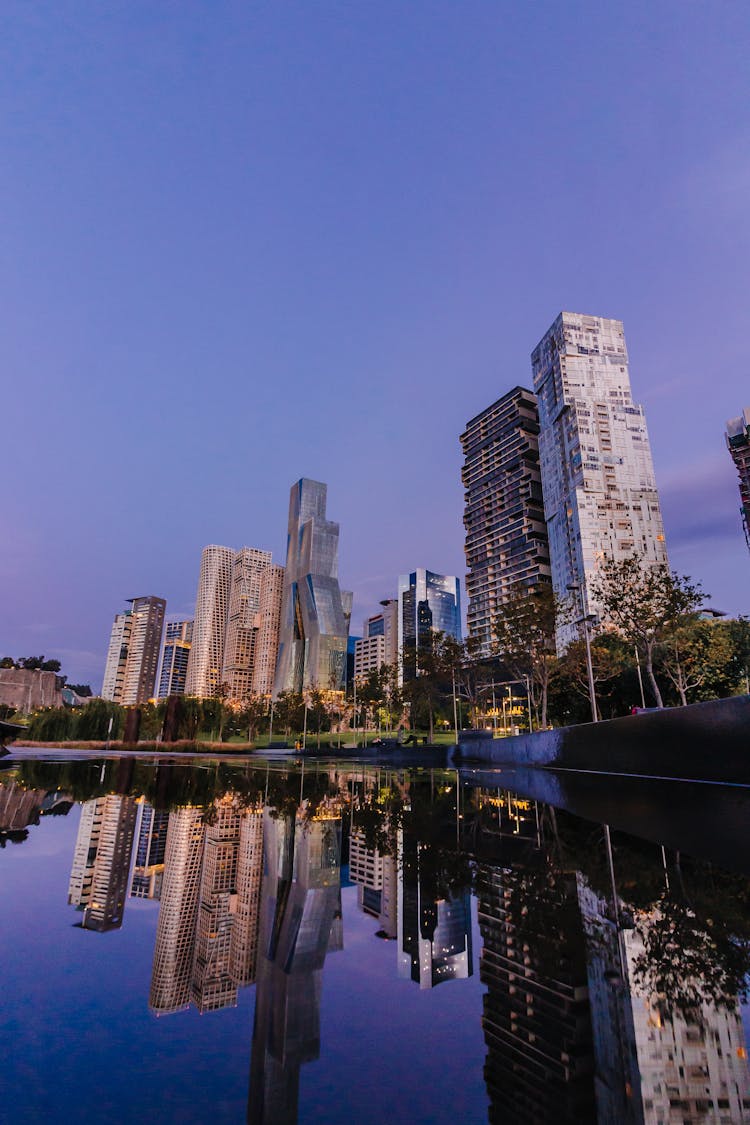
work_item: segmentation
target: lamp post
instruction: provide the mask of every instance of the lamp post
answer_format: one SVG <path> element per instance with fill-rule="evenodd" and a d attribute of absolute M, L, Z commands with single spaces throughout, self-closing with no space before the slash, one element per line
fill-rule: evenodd
<path fill-rule="evenodd" d="M 458 747 L 459 737 L 458 724 L 457 701 L 456 690 L 455 669 L 452 669 L 452 686 L 453 704 L 454 726 L 456 745 Z"/>
<path fill-rule="evenodd" d="M 596 700 L 595 685 L 592 662 L 589 629 L 589 622 L 592 618 L 586 615 L 582 587 L 577 583 L 567 584 L 567 589 L 572 592 L 577 592 L 580 598 L 581 618 L 575 624 L 583 624 L 586 656 L 589 690 L 592 718 L 592 722 L 598 722 L 598 714 Z"/>

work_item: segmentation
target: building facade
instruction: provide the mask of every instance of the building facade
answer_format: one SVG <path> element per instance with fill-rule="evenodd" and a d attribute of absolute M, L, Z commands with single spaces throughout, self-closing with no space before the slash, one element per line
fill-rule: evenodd
<path fill-rule="evenodd" d="M 385 654 L 385 637 L 381 634 L 372 635 L 356 639 L 354 647 L 354 667 L 353 672 L 355 680 L 360 681 L 366 679 L 370 672 L 377 671 L 386 663 Z"/>
<path fill-rule="evenodd" d="M 272 694 L 279 644 L 279 634 L 284 578 L 284 566 L 269 564 L 264 573 L 261 586 L 259 607 L 255 617 L 256 629 L 252 685 L 253 694 L 268 696 Z"/>
<path fill-rule="evenodd" d="M 164 699 L 172 695 L 185 695 L 187 671 L 192 641 L 193 627 L 193 620 L 166 622 L 164 641 L 158 679 L 158 699 Z"/>
<path fill-rule="evenodd" d="M 569 586 L 578 586 L 584 614 L 600 612 L 591 590 L 599 565 L 606 560 L 620 560 L 633 555 L 641 556 L 646 566 L 666 564 L 667 557 L 661 513 L 643 407 L 633 402 L 622 321 L 574 313 L 562 312 L 531 354 L 540 423 L 539 452 L 553 587 L 559 598 L 569 597 Z M 558 631 L 558 642 L 562 647 L 577 635 L 576 623 L 569 623 Z"/>
<path fill-rule="evenodd" d="M 425 569 L 419 569 L 409 574 L 400 576 L 398 582 L 398 628 L 399 682 L 413 678 L 418 672 L 418 650 L 427 643 L 431 634 L 438 631 L 460 640 L 461 636 L 460 591 L 458 578 L 435 573 Z"/>
<path fill-rule="evenodd" d="M 468 640 L 475 642 L 475 656 L 485 658 L 492 654 L 495 618 L 501 606 L 518 586 L 530 588 L 551 580 L 551 575 L 539 460 L 539 422 L 536 396 L 529 390 L 516 386 L 469 422 L 460 438 L 464 455 L 462 478 L 465 491 L 464 525 L 467 568 L 466 591 L 468 600 L 467 619 Z"/>
<path fill-rule="evenodd" d="M 221 686 L 224 661 L 224 647 L 230 598 L 235 550 L 224 546 L 210 545 L 203 549 L 197 590 L 192 643 L 189 658 L 186 682 L 186 694 L 203 698 L 216 696 Z"/>
<path fill-rule="evenodd" d="M 313 689 L 340 691 L 344 688 L 352 593 L 341 591 L 338 579 L 339 524 L 326 519 L 327 485 L 304 478 L 293 485 L 290 494 L 287 561 L 285 570 L 274 694 L 287 690 L 298 692 Z"/>
<path fill-rule="evenodd" d="M 750 407 L 746 407 L 739 417 L 727 421 L 726 434 L 726 442 L 739 476 L 740 502 L 740 509 L 743 528 L 747 545 L 750 549 Z"/>
<path fill-rule="evenodd" d="M 252 691 L 258 629 L 256 618 L 260 608 L 263 581 L 272 559 L 271 553 L 251 548 L 243 547 L 236 553 L 233 561 L 224 653 L 222 681 L 226 686 L 228 697 L 233 700 L 241 701 L 249 697 Z"/>
<path fill-rule="evenodd" d="M 143 703 L 153 697 L 161 645 L 166 603 L 164 599 L 152 596 L 129 599 L 129 610 L 115 616 L 111 632 L 102 691 L 103 698 L 125 706 Z"/>
<path fill-rule="evenodd" d="M 187 673 L 186 693 L 204 698 L 224 694 L 232 702 L 241 703 L 254 693 L 270 694 L 276 663 L 283 577 L 283 568 L 272 564 L 272 553 L 245 546 L 239 550 L 212 545 L 203 550 L 196 606 L 196 614 Z"/>

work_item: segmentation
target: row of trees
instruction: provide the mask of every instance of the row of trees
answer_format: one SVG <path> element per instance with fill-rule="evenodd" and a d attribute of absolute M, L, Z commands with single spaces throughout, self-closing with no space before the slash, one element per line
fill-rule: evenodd
<path fill-rule="evenodd" d="M 698 585 L 663 566 L 649 567 L 636 556 L 619 561 L 606 561 L 593 585 L 594 596 L 603 609 L 603 622 L 577 619 L 572 599 L 557 599 L 548 585 L 517 589 L 498 614 L 495 629 L 498 650 L 514 675 L 528 676 L 532 689 L 533 703 L 540 725 L 546 725 L 550 714 L 557 722 L 586 717 L 575 704 L 575 697 L 588 702 L 589 693 L 585 643 L 580 628 L 589 629 L 593 678 L 600 707 L 610 715 L 627 713 L 633 705 L 666 706 L 728 696 L 746 689 L 750 662 L 750 623 L 746 619 L 726 620 L 703 619 L 700 610 L 707 597 Z M 556 650 L 557 626 L 576 623 L 580 639 L 573 641 L 561 657 Z"/>

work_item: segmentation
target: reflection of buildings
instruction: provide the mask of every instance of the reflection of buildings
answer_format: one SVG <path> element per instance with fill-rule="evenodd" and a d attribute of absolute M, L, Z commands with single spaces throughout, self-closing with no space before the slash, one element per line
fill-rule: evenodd
<path fill-rule="evenodd" d="M 138 824 L 135 863 L 131 882 L 130 897 L 160 899 L 164 868 L 164 862 L 169 813 L 162 811 L 158 811 L 146 802 L 140 801 L 140 819 Z"/>
<path fill-rule="evenodd" d="M 706 1121 L 740 1122 L 750 1119 L 750 1087 L 745 1036 L 740 1011 L 721 1008 L 705 1000 L 691 1019 L 673 1009 L 667 1019 L 660 998 L 645 993 L 640 987 L 631 985 L 635 1045 L 640 1073 L 645 1125 L 676 1122 L 691 1125 Z M 642 939 L 636 930 L 626 930 L 624 940 L 628 970 L 632 982 L 634 961 L 643 951 Z"/>
<path fill-rule="evenodd" d="M 153 595 L 129 599 L 130 609 L 116 616 L 112 628 L 103 682 L 102 698 L 124 705 L 131 705 L 145 702 L 153 696 L 160 651 L 166 601 Z"/>
<path fill-rule="evenodd" d="M 155 944 L 149 1004 L 152 1010 L 158 1013 L 174 1012 L 188 1005 L 195 938 L 195 928 L 204 839 L 203 812 L 201 808 L 186 807 L 170 812 L 165 853 L 165 866 Z"/>
<path fill-rule="evenodd" d="M 240 810 L 229 797 L 216 802 L 206 826 L 202 808 L 186 807 L 169 814 L 160 909 L 153 963 L 150 1006 L 157 1013 L 175 1012 L 193 1002 L 200 1011 L 215 1010 L 236 1003 L 237 988 L 254 980 L 258 905 L 262 851 L 261 815 L 258 809 Z"/>
<path fill-rule="evenodd" d="M 483 942 L 479 974 L 487 989 L 484 999 L 483 1026 L 488 1052 L 484 1071 L 490 1101 L 489 1122 L 571 1122 L 596 1121 L 593 1075 L 594 1066 L 592 1032 L 589 1008 L 584 935 L 578 903 L 575 875 L 561 875 L 551 882 L 543 869 L 533 872 L 482 865 L 478 872 L 478 913 Z"/>
<path fill-rule="evenodd" d="M 8 840 L 18 844 L 27 838 L 29 826 L 38 824 L 41 817 L 45 815 L 67 815 L 73 803 L 70 793 L 58 790 L 28 789 L 14 780 L 0 784 L 0 848 L 5 847 Z"/>
<path fill-rule="evenodd" d="M 349 850 L 349 871 L 351 882 L 358 886 L 358 906 L 365 912 L 378 919 L 380 926 L 379 936 L 395 940 L 397 933 L 398 881 L 396 856 L 382 854 L 376 849 L 368 847 L 361 832 L 355 830 L 350 837 Z"/>
<path fill-rule="evenodd" d="M 300 691 L 317 687 L 322 690 L 341 690 L 344 685 L 352 594 L 341 591 L 338 579 L 338 524 L 326 519 L 326 484 L 303 478 L 293 485 L 290 494 L 287 553 L 280 624 L 278 658 L 274 688 L 275 695 L 284 690 Z"/>
<path fill-rule="evenodd" d="M 399 961 L 398 972 L 400 977 L 419 983 L 420 989 L 429 989 L 447 980 L 468 978 L 473 972 L 472 953 L 470 895 L 468 889 L 461 894 L 438 897 L 432 886 L 433 881 L 425 870 L 423 845 L 409 833 L 398 831 L 399 872 L 397 908 Z"/>
<path fill-rule="evenodd" d="M 0 784 L 0 833 L 16 833 L 38 822 L 46 794 L 46 790 L 34 789 L 26 789 L 14 781 L 7 784 Z"/>
<path fill-rule="evenodd" d="M 110 794 L 85 802 L 82 807 L 70 879 L 68 902 L 83 910 L 82 927 L 102 932 L 119 928 L 122 924 L 127 890 L 137 811 L 136 803 L 132 797 Z"/>
<path fill-rule="evenodd" d="M 340 947 L 340 818 L 304 820 L 276 817 L 267 810 L 264 815 L 265 855 L 260 914 L 259 957 L 247 1120 L 253 1125 L 296 1125 L 300 1067 L 319 1056 L 319 1020 L 323 963 L 329 950 Z"/>
<path fill-rule="evenodd" d="M 485 1075 L 490 1102 L 489 1122 L 621 1122 L 627 1125 L 744 1121 L 750 1109 L 745 1040 L 739 1011 L 717 1006 L 703 999 L 688 1017 L 671 1004 L 671 997 L 653 995 L 636 977 L 633 966 L 645 950 L 638 930 L 623 926 L 623 914 L 615 925 L 611 901 L 593 890 L 582 872 L 559 870 L 534 843 L 533 834 L 511 846 L 512 819 L 497 830 L 509 858 L 496 865 L 481 863 L 477 870 L 478 915 L 483 941 L 480 975 L 485 987 L 483 1025 L 487 1051 Z M 500 794 L 492 800 L 499 814 L 510 808 L 509 796 Z M 640 931 L 654 923 L 655 914 L 639 920 Z M 682 951 L 676 948 L 676 968 Z"/>

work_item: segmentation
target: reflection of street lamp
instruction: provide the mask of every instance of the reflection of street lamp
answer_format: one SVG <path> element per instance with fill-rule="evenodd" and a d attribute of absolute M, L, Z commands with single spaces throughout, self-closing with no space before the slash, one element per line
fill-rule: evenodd
<path fill-rule="evenodd" d="M 595 687 L 591 653 L 589 630 L 589 622 L 597 619 L 592 615 L 586 615 L 582 587 L 577 583 L 567 584 L 568 591 L 579 593 L 580 598 L 581 618 L 574 624 L 583 624 L 590 699 L 593 723 L 598 721 Z"/>

